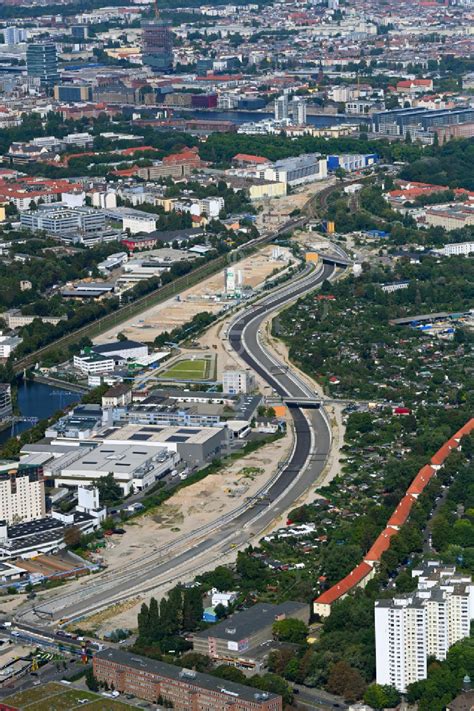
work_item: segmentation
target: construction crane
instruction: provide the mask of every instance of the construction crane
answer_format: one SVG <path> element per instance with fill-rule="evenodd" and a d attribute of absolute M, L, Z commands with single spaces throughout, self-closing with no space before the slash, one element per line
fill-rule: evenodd
<path fill-rule="evenodd" d="M 157 0 L 154 0 L 154 5 L 155 19 L 157 19 L 158 20 L 160 16 L 159 11 L 158 4 Z"/>

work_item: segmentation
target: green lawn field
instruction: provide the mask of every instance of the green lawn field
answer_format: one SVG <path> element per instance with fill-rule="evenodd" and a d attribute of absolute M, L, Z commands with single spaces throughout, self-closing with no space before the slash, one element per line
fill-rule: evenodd
<path fill-rule="evenodd" d="M 160 374 L 159 376 L 167 379 L 186 380 L 206 380 L 210 378 L 211 361 L 208 359 L 185 359 L 177 362 Z"/>
<path fill-rule="evenodd" d="M 25 711 L 69 711 L 83 709 L 90 711 L 132 711 L 137 708 L 114 699 L 110 699 L 94 693 L 71 688 L 59 683 L 52 682 L 23 691 L 3 699 L 5 703 Z M 89 703 L 79 703 L 85 699 Z"/>

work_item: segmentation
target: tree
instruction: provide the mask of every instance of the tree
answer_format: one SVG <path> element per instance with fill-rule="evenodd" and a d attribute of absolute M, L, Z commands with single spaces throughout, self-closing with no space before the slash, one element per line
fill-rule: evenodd
<path fill-rule="evenodd" d="M 364 694 L 364 702 L 378 711 L 387 708 L 392 708 L 398 705 L 400 698 L 400 694 L 394 687 L 386 685 L 381 685 L 374 683 L 367 688 Z"/>
<path fill-rule="evenodd" d="M 145 602 L 143 603 L 137 617 L 138 627 L 138 640 L 142 643 L 150 639 L 150 624 L 149 609 Z"/>
<path fill-rule="evenodd" d="M 96 480 L 96 486 L 98 489 L 101 503 L 108 505 L 113 505 L 122 501 L 123 493 L 120 485 L 116 482 L 112 473 L 107 475 Z"/>
<path fill-rule="evenodd" d="M 64 541 L 67 546 L 71 547 L 75 547 L 79 545 L 81 538 L 81 531 L 77 526 L 73 525 L 67 527 L 64 532 Z"/>
<path fill-rule="evenodd" d="M 247 678 L 243 672 L 238 668 L 226 665 L 220 665 L 213 671 L 213 675 L 236 683 L 246 684 Z"/>
<path fill-rule="evenodd" d="M 274 623 L 272 629 L 273 633 L 277 640 L 299 644 L 304 642 L 308 634 L 308 627 L 303 621 L 291 618 L 287 618 Z"/>
<path fill-rule="evenodd" d="M 184 654 L 179 658 L 179 662 L 182 667 L 195 670 L 199 672 L 209 672 L 212 665 L 211 660 L 208 656 L 195 652 L 189 652 Z"/>
<path fill-rule="evenodd" d="M 183 596 L 183 629 L 186 631 L 193 631 L 200 622 L 201 622 L 203 614 L 203 607 L 202 594 L 200 588 L 190 588 L 185 590 Z"/>
<path fill-rule="evenodd" d="M 228 613 L 228 609 L 222 603 L 218 603 L 214 609 L 214 612 L 218 620 L 222 619 L 226 617 Z"/>
<path fill-rule="evenodd" d="M 85 678 L 86 684 L 90 691 L 97 692 L 99 691 L 99 682 L 95 676 L 92 668 L 88 668 L 85 674 Z"/>
<path fill-rule="evenodd" d="M 346 661 L 338 661 L 331 668 L 327 683 L 327 691 L 344 697 L 346 701 L 356 701 L 362 697 L 366 688 L 366 684 L 359 671 L 350 666 Z"/>

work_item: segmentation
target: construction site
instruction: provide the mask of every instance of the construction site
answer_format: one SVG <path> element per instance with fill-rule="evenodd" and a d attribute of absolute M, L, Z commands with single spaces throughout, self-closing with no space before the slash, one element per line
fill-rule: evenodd
<path fill-rule="evenodd" d="M 189 322 L 197 315 L 205 311 L 218 314 L 228 309 L 246 297 L 250 296 L 271 277 L 286 269 L 293 259 L 290 251 L 286 248 L 267 245 L 254 254 L 234 263 L 230 263 L 226 269 L 221 271 L 189 289 L 183 291 L 179 296 L 165 301 L 140 314 L 140 318 L 134 317 L 120 326 L 120 330 L 128 339 L 151 343 L 161 333 L 168 332 Z M 94 339 L 94 344 L 102 344 L 116 339 L 117 331 L 116 327 L 101 334 Z"/>

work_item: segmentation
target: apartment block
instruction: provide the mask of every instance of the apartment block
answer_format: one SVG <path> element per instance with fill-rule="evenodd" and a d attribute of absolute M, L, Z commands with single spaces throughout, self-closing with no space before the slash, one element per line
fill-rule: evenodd
<path fill-rule="evenodd" d="M 18 463 L 9 461 L 0 461 L 0 520 L 10 524 L 35 520 L 45 516 L 45 496 L 43 474 L 41 467 L 22 465 Z"/>
<path fill-rule="evenodd" d="M 431 561 L 425 566 L 412 572 L 413 576 L 418 576 L 418 586 L 416 591 L 389 599 L 379 600 L 375 603 L 376 657 L 376 683 L 392 685 L 403 693 L 410 684 L 427 678 L 427 659 L 431 656 L 444 661 L 450 647 L 458 641 L 470 635 L 470 622 L 474 617 L 474 587 L 470 576 L 457 573 L 454 566 L 441 567 L 438 561 Z"/>
<path fill-rule="evenodd" d="M 158 698 L 172 703 L 174 709 L 181 711 L 189 710 L 196 711 L 219 711 L 232 708 L 232 711 L 282 711 L 282 700 L 281 696 L 191 670 L 186 669 L 124 652 L 120 650 L 107 649 L 96 654 L 93 663 L 94 674 L 98 680 L 104 682 L 122 693 L 128 693 L 156 704 Z"/>
<path fill-rule="evenodd" d="M 11 385 L 8 383 L 0 383 L 0 421 L 4 420 L 8 418 L 12 415 L 12 404 Z"/>
<path fill-rule="evenodd" d="M 467 241 L 469 242 L 455 243 L 449 243 L 445 245 L 441 248 L 434 250 L 436 253 L 441 254 L 445 256 L 457 256 L 461 255 L 465 256 L 471 254 L 474 250 L 474 241 Z"/>

